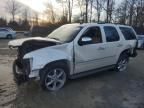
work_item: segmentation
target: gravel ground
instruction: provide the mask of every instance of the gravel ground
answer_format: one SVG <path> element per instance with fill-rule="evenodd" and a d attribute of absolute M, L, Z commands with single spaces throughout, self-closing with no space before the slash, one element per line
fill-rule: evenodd
<path fill-rule="evenodd" d="M 0 107 L 5 108 L 60 108 L 89 108 L 87 107 L 94 108 L 144 108 L 144 55 L 144 51 L 139 51 L 139 56 L 131 60 L 130 61 L 128 68 L 125 72 L 118 73 L 111 71 L 107 71 L 96 74 L 82 78 L 77 79 L 73 80 L 69 80 L 65 86 L 60 90 L 54 93 L 52 92 L 47 92 L 42 90 L 39 85 L 38 81 L 34 81 L 26 83 L 18 87 L 13 81 L 12 70 L 11 68 L 14 57 L 9 57 L 5 55 L 1 55 L 0 58 L 0 93 Z"/>
<path fill-rule="evenodd" d="M 130 60 L 130 62 L 128 68 L 125 72 L 118 73 L 113 71 L 106 71 L 89 76 L 86 77 L 73 80 L 69 80 L 65 86 L 60 90 L 56 92 L 48 92 L 44 91 L 41 89 L 38 81 L 32 81 L 19 86 L 16 85 L 13 80 L 12 69 L 12 63 L 15 57 L 13 56 L 9 57 L 9 50 L 1 49 L 2 48 L 7 48 L 7 42 L 10 40 L 5 40 L 5 44 L 3 40 L 0 43 L 0 108 L 144 108 L 144 51 L 138 51 L 139 55 L 135 58 Z"/>

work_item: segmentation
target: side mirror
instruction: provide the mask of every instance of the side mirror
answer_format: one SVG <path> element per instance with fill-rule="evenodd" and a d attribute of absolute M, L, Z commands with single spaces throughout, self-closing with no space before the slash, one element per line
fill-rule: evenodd
<path fill-rule="evenodd" d="M 92 38 L 87 36 L 83 37 L 82 37 L 79 43 L 79 45 L 83 45 L 92 44 Z"/>

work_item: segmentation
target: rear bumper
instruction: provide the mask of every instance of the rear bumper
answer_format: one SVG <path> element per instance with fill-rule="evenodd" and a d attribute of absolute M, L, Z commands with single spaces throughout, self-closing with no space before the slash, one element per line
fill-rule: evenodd
<path fill-rule="evenodd" d="M 137 48 L 144 48 L 144 40 L 138 40 L 138 44 Z"/>
<path fill-rule="evenodd" d="M 131 54 L 130 52 L 130 55 L 128 56 L 132 57 L 136 57 L 138 55 L 137 52 L 136 47 Z"/>

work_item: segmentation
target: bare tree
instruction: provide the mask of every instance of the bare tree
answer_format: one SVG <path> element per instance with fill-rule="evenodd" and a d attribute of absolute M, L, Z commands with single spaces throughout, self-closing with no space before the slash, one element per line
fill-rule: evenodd
<path fill-rule="evenodd" d="M 104 6 L 105 2 L 105 0 L 95 0 L 93 4 L 93 6 L 95 9 L 97 13 L 97 22 L 100 22 L 100 18 L 102 10 L 105 10 Z"/>
<path fill-rule="evenodd" d="M 87 24 L 88 20 L 88 12 L 89 0 L 85 0 L 85 21 Z"/>
<path fill-rule="evenodd" d="M 126 24 L 127 19 L 128 15 L 128 4 L 127 0 L 126 0 L 122 2 L 115 11 L 115 17 L 118 23 L 125 24 Z"/>
<path fill-rule="evenodd" d="M 56 2 L 61 4 L 62 9 L 62 13 L 63 13 L 62 17 L 67 17 L 68 12 L 67 7 L 67 1 L 65 0 L 56 0 Z"/>
<path fill-rule="evenodd" d="M 7 23 L 6 19 L 2 18 L 0 18 L 0 26 L 6 26 L 7 24 Z"/>
<path fill-rule="evenodd" d="M 27 21 L 28 20 L 28 16 L 29 12 L 28 8 L 24 8 L 23 11 L 22 15 L 23 19 Z"/>
<path fill-rule="evenodd" d="M 134 6 L 136 2 L 136 0 L 130 0 L 128 1 L 129 5 L 129 25 L 132 25 L 132 23 L 134 12 Z"/>
<path fill-rule="evenodd" d="M 128 3 L 127 0 L 126 1 L 125 0 L 123 4 L 122 2 L 122 23 L 125 24 L 126 24 L 127 13 L 128 5 L 127 7 Z"/>
<path fill-rule="evenodd" d="M 67 2 L 68 11 L 69 23 L 71 23 L 72 13 L 73 4 L 73 0 L 66 0 Z"/>
<path fill-rule="evenodd" d="M 107 4 L 106 13 L 106 22 L 109 22 L 107 23 L 111 22 L 112 18 L 112 14 L 114 10 L 115 0 L 107 0 Z"/>
<path fill-rule="evenodd" d="M 77 4 L 80 10 L 80 14 L 82 18 L 83 16 L 83 12 L 84 0 L 77 0 Z"/>
<path fill-rule="evenodd" d="M 90 0 L 90 22 L 92 21 L 92 17 L 93 11 L 92 13 L 93 9 L 93 0 Z"/>
<path fill-rule="evenodd" d="M 135 25 L 142 26 L 143 26 L 144 22 L 144 0 L 138 0 L 136 4 L 136 12 L 135 21 Z"/>
<path fill-rule="evenodd" d="M 13 23 L 15 21 L 15 17 L 20 11 L 19 12 L 20 6 L 16 0 L 8 0 L 5 7 L 7 12 L 10 14 L 11 14 L 12 18 Z"/>
<path fill-rule="evenodd" d="M 48 3 L 47 2 L 47 6 L 46 4 L 47 8 L 45 12 L 48 16 L 48 19 L 50 16 L 50 21 L 53 23 L 55 23 L 56 18 L 56 14 L 55 14 L 53 5 L 51 1 Z"/>
<path fill-rule="evenodd" d="M 143 8 L 137 3 L 144 0 L 126 0 L 122 2 L 117 10 L 119 10 L 119 22 L 125 24 L 126 24 L 127 21 L 127 24 L 132 25 L 137 25 L 137 24 L 139 20 L 139 18 L 143 18 L 142 17 L 141 15 L 143 14 L 139 11 Z"/>
<path fill-rule="evenodd" d="M 137 0 L 135 1 L 134 10 L 133 21 L 133 25 L 138 26 L 144 26 L 144 0 Z"/>
<path fill-rule="evenodd" d="M 35 12 L 33 18 L 33 25 L 39 25 L 39 16 L 37 12 Z"/>

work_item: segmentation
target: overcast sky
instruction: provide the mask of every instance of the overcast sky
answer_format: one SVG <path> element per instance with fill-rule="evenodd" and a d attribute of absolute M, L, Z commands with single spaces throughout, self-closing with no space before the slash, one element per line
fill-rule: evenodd
<path fill-rule="evenodd" d="M 16 0 L 22 4 L 24 5 L 22 6 L 26 6 L 29 7 L 33 10 L 39 13 L 39 14 L 43 14 L 42 13 L 45 9 L 45 5 L 48 0 Z M 0 17 L 7 18 L 5 19 L 10 19 L 10 17 L 8 13 L 7 13 L 5 8 L 6 2 L 8 0 L 0 0 Z M 58 10 L 59 5 L 57 4 L 55 0 L 50 0 L 53 2 L 53 6 L 54 4 L 56 8 L 57 7 L 56 11 L 57 10 Z M 73 15 L 75 15 L 80 12 L 77 11 L 79 11 L 78 7 L 76 10 L 76 7 L 73 11 Z M 116 0 L 116 4 L 117 6 L 120 2 L 121 3 L 122 0 Z"/>

